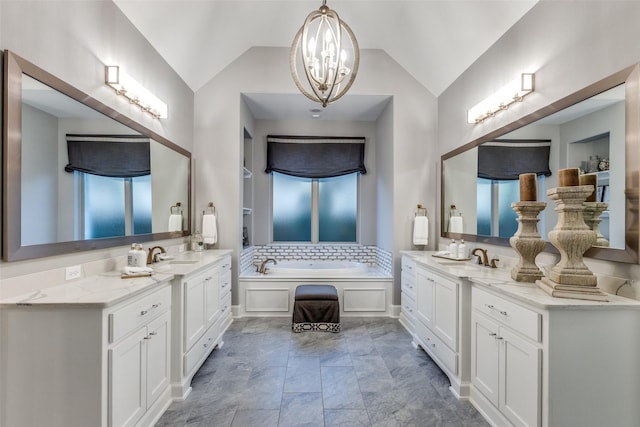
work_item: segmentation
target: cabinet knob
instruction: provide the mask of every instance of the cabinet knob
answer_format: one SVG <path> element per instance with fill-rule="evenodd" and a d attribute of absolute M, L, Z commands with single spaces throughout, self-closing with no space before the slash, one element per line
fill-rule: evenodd
<path fill-rule="evenodd" d="M 147 314 L 148 312 L 148 310 L 142 310 L 140 313 L 141 316 L 143 316 Z"/>
<path fill-rule="evenodd" d="M 154 336 L 157 335 L 157 332 L 150 332 L 149 334 L 150 336 Z"/>
<path fill-rule="evenodd" d="M 490 333 L 489 336 L 491 336 L 496 337 L 497 335 L 497 333 Z"/>
<path fill-rule="evenodd" d="M 505 338 L 497 336 L 494 338 L 497 340 L 502 340 Z"/>

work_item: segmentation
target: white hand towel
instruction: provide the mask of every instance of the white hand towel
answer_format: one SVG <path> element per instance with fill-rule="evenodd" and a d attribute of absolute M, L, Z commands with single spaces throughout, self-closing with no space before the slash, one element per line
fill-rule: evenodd
<path fill-rule="evenodd" d="M 182 215 L 180 214 L 171 214 L 169 218 L 169 222 L 168 229 L 169 232 L 180 231 L 182 231 Z"/>
<path fill-rule="evenodd" d="M 213 244 L 217 243 L 217 231 L 216 218 L 215 214 L 204 214 L 203 217 L 202 230 L 203 242 L 206 244 Z"/>
<path fill-rule="evenodd" d="M 147 273 L 153 273 L 153 269 L 149 267 L 143 267 L 125 266 L 123 269 L 123 273 L 127 275 L 133 275 Z"/>
<path fill-rule="evenodd" d="M 463 220 L 462 216 L 454 216 L 450 218 L 449 228 L 449 232 L 454 233 L 463 233 Z"/>
<path fill-rule="evenodd" d="M 414 245 L 428 245 L 428 232 L 429 224 L 427 216 L 416 216 L 414 219 L 413 242 Z"/>

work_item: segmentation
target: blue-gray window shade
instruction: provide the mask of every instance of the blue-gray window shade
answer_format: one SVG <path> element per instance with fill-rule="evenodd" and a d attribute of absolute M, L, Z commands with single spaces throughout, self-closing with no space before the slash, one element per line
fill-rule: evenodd
<path fill-rule="evenodd" d="M 268 135 L 267 140 L 267 162 L 266 173 L 277 172 L 293 176 L 307 178 L 324 178 L 340 176 L 356 172 L 366 174 L 364 161 L 365 137 L 328 137 L 306 136 L 276 136 Z"/>
<path fill-rule="evenodd" d="M 551 172 L 549 168 L 550 140 L 498 140 L 478 145 L 478 177 L 495 180 L 512 180 L 519 179 L 519 175 L 525 173 L 535 173 L 539 175 L 550 176 Z"/>
<path fill-rule="evenodd" d="M 129 178 L 150 175 L 150 141 L 148 137 L 137 135 L 88 135 L 66 134 L 69 162 L 65 167 L 65 171 L 70 172 L 77 171 L 100 176 L 123 178 Z"/>

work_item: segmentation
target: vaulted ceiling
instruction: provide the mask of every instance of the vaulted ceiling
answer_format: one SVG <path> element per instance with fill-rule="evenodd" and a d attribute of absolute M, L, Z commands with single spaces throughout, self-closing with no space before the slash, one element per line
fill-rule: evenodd
<path fill-rule="evenodd" d="M 435 96 L 439 96 L 452 82 L 527 12 L 533 7 L 538 0 L 328 0 L 327 5 L 338 12 L 340 16 L 353 29 L 361 49 L 382 49 Z M 176 71 L 192 90 L 196 91 L 251 47 L 289 47 L 295 34 L 308 14 L 322 5 L 322 0 L 113 0 L 141 33 Z M 289 97 L 284 104 L 273 101 L 262 104 L 264 111 L 274 111 L 276 104 L 292 107 Z M 255 100 L 256 108 L 261 101 Z"/>

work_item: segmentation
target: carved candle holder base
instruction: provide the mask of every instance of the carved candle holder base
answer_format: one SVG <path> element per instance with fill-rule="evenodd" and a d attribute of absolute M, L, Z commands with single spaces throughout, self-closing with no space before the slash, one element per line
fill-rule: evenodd
<path fill-rule="evenodd" d="M 600 202 L 583 202 L 584 210 L 583 214 L 585 225 L 596 233 L 596 239 L 595 246 L 605 247 L 609 247 L 609 242 L 602 234 L 599 229 L 599 226 L 601 222 L 601 214 L 608 209 L 608 203 Z"/>
<path fill-rule="evenodd" d="M 535 282 L 538 286 L 554 297 L 603 301 L 607 301 L 606 295 L 597 288 L 597 279 L 583 262 L 583 253 L 596 242 L 596 233 L 585 224 L 583 215 L 584 207 L 583 203 L 594 189 L 592 185 L 561 187 L 549 189 L 546 194 L 557 204 L 555 209 L 558 214 L 558 221 L 555 227 L 548 234 L 550 242 L 560 251 L 560 260 L 549 272 L 549 276 Z"/>
<path fill-rule="evenodd" d="M 512 209 L 518 214 L 518 228 L 515 234 L 509 240 L 511 247 L 519 254 L 519 261 L 515 267 L 511 270 L 511 276 L 515 281 L 534 282 L 544 276 L 543 272 L 539 269 L 535 263 L 535 259 L 539 253 L 544 250 L 545 243 L 541 238 L 536 225 L 539 221 L 538 215 L 546 206 L 546 202 L 528 201 L 520 201 L 511 204 Z"/>

